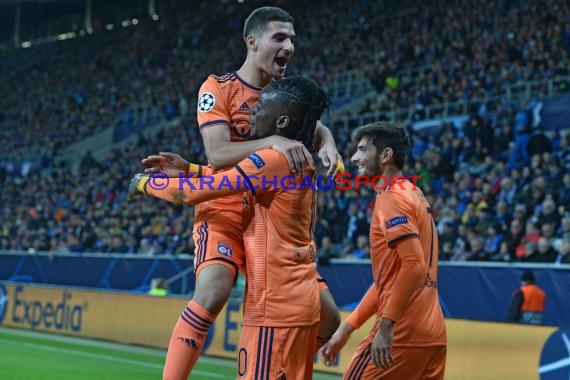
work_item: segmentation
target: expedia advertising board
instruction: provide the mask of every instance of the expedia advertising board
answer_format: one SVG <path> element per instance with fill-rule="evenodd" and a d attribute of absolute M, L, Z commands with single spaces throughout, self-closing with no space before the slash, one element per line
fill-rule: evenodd
<path fill-rule="evenodd" d="M 186 303 L 183 299 L 157 297 L 102 291 L 89 291 L 71 288 L 43 287 L 18 284 L 0 284 L 0 325 L 38 331 L 119 341 L 159 347 L 167 347 L 173 326 Z"/>
<path fill-rule="evenodd" d="M 174 297 L 159 297 L 102 291 L 90 291 L 78 289 L 0 283 L 0 325 L 31 330 L 133 343 L 162 348 L 167 347 L 172 329 L 188 300 Z M 568 380 L 570 376 L 570 332 L 549 327 L 545 327 L 452 320 L 447 320 L 448 348 L 446 380 Z M 206 345 L 205 354 L 230 358 L 234 358 L 241 330 L 241 306 L 239 302 L 229 302 L 212 327 Z M 341 353 L 336 366 L 326 367 L 318 357 L 315 369 L 328 372 L 343 373 L 356 347 L 371 327 L 371 321 L 352 336 L 350 341 Z M 343 321 L 349 313 L 342 312 Z"/>

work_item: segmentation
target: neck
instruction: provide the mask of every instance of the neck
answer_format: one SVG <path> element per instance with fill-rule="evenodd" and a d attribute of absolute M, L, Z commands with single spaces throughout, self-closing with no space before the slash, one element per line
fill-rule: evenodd
<path fill-rule="evenodd" d="M 264 72 L 258 67 L 254 63 L 252 57 L 248 55 L 245 61 L 241 67 L 237 72 L 238 76 L 251 85 L 261 88 L 265 87 L 272 81 L 272 77 L 268 74 Z"/>
<path fill-rule="evenodd" d="M 395 177 L 399 176 L 403 176 L 402 171 L 395 166 L 392 166 L 392 165 L 385 168 L 381 175 L 386 178 L 386 180 L 390 181 Z M 381 188 L 385 185 L 383 184 L 384 179 L 380 178 L 377 183 L 377 187 Z M 384 186 L 388 186 L 388 184 L 387 184 Z"/>
<path fill-rule="evenodd" d="M 394 165 L 390 165 L 385 168 L 383 174 L 385 177 L 389 178 L 397 176 L 403 176 L 402 171 L 395 166 Z"/>

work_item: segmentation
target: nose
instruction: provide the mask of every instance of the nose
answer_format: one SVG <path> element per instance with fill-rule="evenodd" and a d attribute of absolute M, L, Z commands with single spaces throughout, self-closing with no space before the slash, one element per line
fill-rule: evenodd
<path fill-rule="evenodd" d="M 288 38 L 284 41 L 283 50 L 290 54 L 291 55 L 293 54 L 294 50 L 294 45 L 291 39 L 289 38 Z"/>
<path fill-rule="evenodd" d="M 353 154 L 351 158 L 351 161 L 352 163 L 356 163 L 358 161 L 357 154 L 358 156 L 358 152 L 357 152 Z"/>

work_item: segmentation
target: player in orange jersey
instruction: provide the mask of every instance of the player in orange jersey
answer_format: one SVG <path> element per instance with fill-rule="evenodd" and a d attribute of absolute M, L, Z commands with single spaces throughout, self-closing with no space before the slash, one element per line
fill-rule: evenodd
<path fill-rule="evenodd" d="M 254 153 L 230 169 L 207 177 L 188 179 L 171 178 L 165 188 L 157 189 L 147 175 L 136 175 L 131 183 L 130 194 L 144 193 L 178 204 L 197 204 L 249 191 L 252 200 L 245 225 L 244 239 L 247 267 L 243 330 L 238 350 L 238 379 L 275 379 L 282 378 L 304 380 L 312 377 L 313 358 L 320 315 L 320 291 L 316 276 L 316 251 L 313 236 L 316 214 L 316 195 L 312 176 L 294 177 L 283 154 L 272 149 L 264 149 Z M 274 134 L 301 141 L 312 151 L 312 139 L 317 120 L 328 103 L 327 94 L 312 81 L 303 77 L 292 77 L 273 82 L 265 88 L 251 113 L 251 128 L 255 137 L 261 138 Z M 224 251 L 231 250 L 229 246 L 223 244 Z"/>
<path fill-rule="evenodd" d="M 272 136 L 257 140 L 250 140 L 249 112 L 258 99 L 261 89 L 274 80 L 283 78 L 287 64 L 293 55 L 295 34 L 292 17 L 284 10 L 274 7 L 264 7 L 254 10 L 245 22 L 243 35 L 248 51 L 245 62 L 238 71 L 219 77 L 211 75 L 204 83 L 199 92 L 197 113 L 199 125 L 209 163 L 207 175 L 230 168 L 253 152 L 272 146 L 285 154 L 290 166 L 298 172 L 303 172 L 307 161 L 312 162 L 310 155 L 301 143 L 278 136 Z M 164 373 L 167 379 L 185 379 L 199 357 L 210 326 L 227 301 L 238 271 L 245 268 L 243 233 L 243 209 L 248 201 L 242 194 L 237 194 L 197 205 L 194 228 L 196 289 L 193 298 L 175 326 L 169 346 Z M 340 316 L 330 292 L 321 279 L 321 300 L 322 310 L 318 342 L 321 346 L 334 333 L 340 321 Z M 147 157 L 142 163 L 153 166 L 146 172 L 160 171 L 177 178 L 180 172 L 197 172 L 197 165 L 191 165 L 179 155 L 167 154 Z M 333 176 L 336 172 L 336 163 L 340 158 L 330 131 L 319 122 L 315 132 L 318 156 Z M 194 345 L 186 345 L 186 341 L 193 341 Z"/>
<path fill-rule="evenodd" d="M 376 306 L 376 322 L 368 337 L 358 346 L 344 379 L 401 379 L 412 380 L 443 379 L 444 375 L 447 343 L 445 326 L 437 292 L 438 254 L 438 238 L 430 207 L 421 190 L 408 180 L 389 183 L 377 196 L 370 229 L 370 239 L 372 268 L 375 284 L 356 310 L 357 316 L 344 323 L 322 350 L 325 361 L 332 362 L 354 328 L 372 315 L 370 306 Z M 402 170 L 410 148 L 409 135 L 404 125 L 398 123 L 378 122 L 358 128 L 353 135 L 358 148 L 351 160 L 359 167 L 359 174 L 373 177 L 381 174 L 386 178 L 402 178 Z"/>

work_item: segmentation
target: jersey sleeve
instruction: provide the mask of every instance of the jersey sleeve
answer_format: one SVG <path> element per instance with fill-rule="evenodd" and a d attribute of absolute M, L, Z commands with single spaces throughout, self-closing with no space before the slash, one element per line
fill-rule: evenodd
<path fill-rule="evenodd" d="M 383 195 L 382 206 L 384 222 L 382 226 L 388 247 L 392 248 L 398 243 L 409 238 L 419 238 L 419 230 L 418 225 L 414 211 L 413 206 L 405 196 L 399 195 L 398 190 L 388 191 Z"/>
<path fill-rule="evenodd" d="M 197 118 L 200 131 L 209 126 L 220 124 L 229 124 L 229 110 L 226 98 L 222 92 L 214 76 L 210 76 L 202 85 L 199 91 L 197 107 Z"/>
<path fill-rule="evenodd" d="M 235 166 L 235 169 L 244 177 L 246 182 L 252 190 L 252 194 L 277 190 L 282 188 L 288 178 L 295 180 L 295 176 L 291 174 L 287 161 L 284 155 L 272 149 L 264 149 L 250 155 Z"/>
<path fill-rule="evenodd" d="M 247 158 L 243 160 L 232 169 L 211 175 L 204 175 L 198 178 L 193 175 L 187 177 L 171 178 L 150 178 L 146 187 L 146 194 L 176 204 L 196 204 L 234 194 L 249 192 L 253 194 L 277 190 L 284 176 L 290 173 L 286 158 L 280 153 L 270 149 L 266 149 L 252 154 Z"/>

